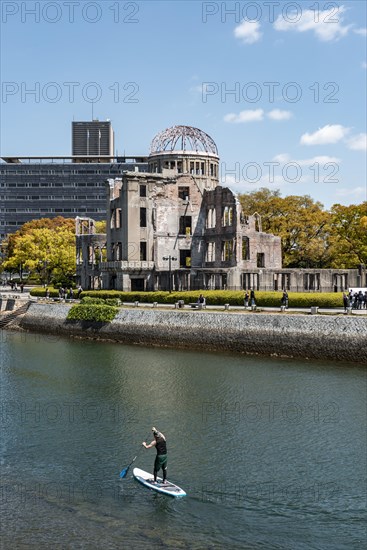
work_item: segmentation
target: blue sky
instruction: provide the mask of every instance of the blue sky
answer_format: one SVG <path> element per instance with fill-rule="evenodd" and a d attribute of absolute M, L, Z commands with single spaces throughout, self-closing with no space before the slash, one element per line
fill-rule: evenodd
<path fill-rule="evenodd" d="M 91 120 L 93 99 L 94 118 L 111 119 L 116 135 L 116 151 L 130 155 L 147 154 L 152 139 L 157 132 L 177 124 L 196 126 L 208 133 L 217 143 L 221 160 L 222 183 L 239 192 L 252 191 L 264 186 L 280 190 L 283 195 L 308 194 L 328 207 L 335 203 L 354 204 L 367 199 L 366 168 L 366 5 L 365 1 L 331 2 L 184 2 L 60 1 L 19 2 L 2 0 L 1 5 L 1 155 L 68 155 L 71 151 L 71 120 Z"/>

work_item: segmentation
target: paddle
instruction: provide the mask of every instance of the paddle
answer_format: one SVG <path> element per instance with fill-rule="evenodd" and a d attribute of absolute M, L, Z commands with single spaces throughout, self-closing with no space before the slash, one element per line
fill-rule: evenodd
<path fill-rule="evenodd" d="M 141 446 L 137 454 L 134 458 L 129 465 L 120 472 L 120 478 L 125 478 L 127 474 L 129 469 L 133 463 L 134 463 L 142 448 Z M 147 439 L 149 439 L 149 435 Z"/>
<path fill-rule="evenodd" d="M 120 478 L 125 478 L 131 465 L 133 464 L 136 459 L 138 455 L 136 455 L 132 461 L 127 467 L 122 470 L 120 474 Z"/>

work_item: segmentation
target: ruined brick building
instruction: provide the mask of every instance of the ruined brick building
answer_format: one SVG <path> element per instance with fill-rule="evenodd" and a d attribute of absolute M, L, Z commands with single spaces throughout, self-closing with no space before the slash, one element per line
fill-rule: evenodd
<path fill-rule="evenodd" d="M 235 194 L 229 189 L 219 185 L 219 158 L 217 148 L 212 138 L 199 129 L 185 126 L 175 126 L 159 134 L 153 139 L 147 165 L 142 172 L 137 165 L 133 171 L 125 171 L 117 177 L 106 181 L 107 235 L 96 235 L 92 219 L 77 218 L 77 279 L 84 289 L 149 290 L 230 289 L 281 290 L 285 288 L 292 291 L 342 291 L 350 287 L 367 286 L 366 266 L 361 266 L 357 269 L 282 269 L 281 238 L 262 231 L 260 215 L 245 215 Z"/>
<path fill-rule="evenodd" d="M 96 275 L 95 236 L 86 239 L 78 224 L 78 262 L 80 281 L 84 288 L 102 287 L 108 289 L 131 290 L 180 290 L 204 288 L 211 289 L 258 287 L 259 270 L 269 267 L 281 269 L 281 243 L 279 237 L 262 232 L 260 216 L 244 216 L 239 202 L 232 190 L 219 186 L 219 158 L 216 145 L 210 137 L 199 129 L 185 126 L 176 126 L 157 135 L 152 142 L 147 172 L 125 172 L 121 178 L 107 180 L 107 214 L 106 259 L 97 263 L 100 273 Z M 84 256 L 88 260 L 83 263 L 83 242 L 85 247 Z M 97 238 L 99 248 L 101 238 Z"/>

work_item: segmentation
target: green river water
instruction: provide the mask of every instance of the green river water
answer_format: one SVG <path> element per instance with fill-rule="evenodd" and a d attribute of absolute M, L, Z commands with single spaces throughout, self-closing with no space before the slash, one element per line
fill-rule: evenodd
<path fill-rule="evenodd" d="M 8 332 L 0 333 L 1 391 L 1 549 L 59 549 L 178 548 L 281 549 L 360 549 L 366 545 L 366 369 L 360 365 L 299 361 L 157 349 Z M 119 473 L 139 451 L 135 466 L 152 471 L 155 451 L 141 448 L 141 442 L 150 437 L 153 424 L 166 435 L 168 444 L 168 478 L 186 490 L 188 497 L 176 499 L 157 494 L 139 485 L 130 475 L 121 481 Z"/>

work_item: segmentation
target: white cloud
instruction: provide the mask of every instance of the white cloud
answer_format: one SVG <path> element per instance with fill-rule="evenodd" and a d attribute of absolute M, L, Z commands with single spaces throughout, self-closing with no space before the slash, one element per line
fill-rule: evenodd
<path fill-rule="evenodd" d="M 263 187 L 271 189 L 289 188 L 295 184 L 300 185 L 309 185 L 323 181 L 327 181 L 329 183 L 338 182 L 338 178 L 339 166 L 341 161 L 338 157 L 322 156 L 316 156 L 311 158 L 298 160 L 292 159 L 290 155 L 286 153 L 275 155 L 271 162 L 264 162 L 260 163 L 252 162 L 240 166 L 236 176 L 231 173 L 226 173 L 225 167 L 222 166 L 220 180 L 221 186 L 226 186 L 237 193 L 242 193 Z"/>
<path fill-rule="evenodd" d="M 327 164 L 331 163 L 336 164 L 340 164 L 341 160 L 338 158 L 325 155 L 323 156 L 317 156 L 307 159 L 297 160 L 293 162 L 295 162 L 301 166 L 312 166 L 315 164 L 317 164 L 321 166 L 325 166 Z"/>
<path fill-rule="evenodd" d="M 289 162 L 291 157 L 286 153 L 282 154 L 279 154 L 272 158 L 274 159 L 271 159 L 275 162 L 278 162 L 282 164 L 285 163 Z"/>
<path fill-rule="evenodd" d="M 363 69 L 367 69 L 367 63 L 365 60 L 361 65 Z"/>
<path fill-rule="evenodd" d="M 245 123 L 255 121 L 259 121 L 263 120 L 264 113 L 263 109 L 258 109 L 254 110 L 246 110 L 242 111 L 238 114 L 230 113 L 224 116 L 224 121 L 231 123 Z"/>
<path fill-rule="evenodd" d="M 256 21 L 242 21 L 234 30 L 234 34 L 236 38 L 240 39 L 243 43 L 248 44 L 252 44 L 258 42 L 262 36 L 262 32 L 260 32 L 260 24 Z"/>
<path fill-rule="evenodd" d="M 359 29 L 354 29 L 354 33 L 364 36 L 367 36 L 367 28 L 357 28 Z"/>
<path fill-rule="evenodd" d="M 270 119 L 278 121 L 291 119 L 290 118 L 292 117 L 292 113 L 289 111 L 277 109 L 273 109 L 273 110 L 267 113 L 267 115 Z"/>
<path fill-rule="evenodd" d="M 245 123 L 255 121 L 263 121 L 265 113 L 263 109 L 260 108 L 255 110 L 244 110 L 237 114 L 233 113 L 230 113 L 224 116 L 224 121 L 231 123 Z M 273 110 L 266 113 L 266 116 L 272 120 L 276 121 L 287 120 L 293 116 L 291 112 L 289 111 L 277 109 L 273 109 Z"/>
<path fill-rule="evenodd" d="M 346 136 L 349 131 L 349 129 L 341 125 L 335 124 L 333 125 L 327 125 L 321 128 L 312 134 L 306 133 L 301 136 L 300 144 L 304 145 L 315 145 L 334 144 L 340 141 Z"/>
<path fill-rule="evenodd" d="M 366 151 L 367 149 L 367 134 L 365 133 L 361 133 L 359 134 L 351 137 L 347 142 L 348 148 L 354 150 L 359 150 Z"/>
<path fill-rule="evenodd" d="M 299 10 L 287 10 L 285 14 L 279 15 L 274 23 L 274 28 L 279 31 L 291 31 L 302 32 L 313 31 L 319 40 L 324 41 L 333 41 L 347 35 L 352 25 L 343 26 L 343 19 L 342 15 L 347 9 L 343 6 L 337 6 L 337 11 L 335 11 L 335 4 L 330 4 L 331 8 L 323 10 L 302 10 L 299 5 Z"/>

